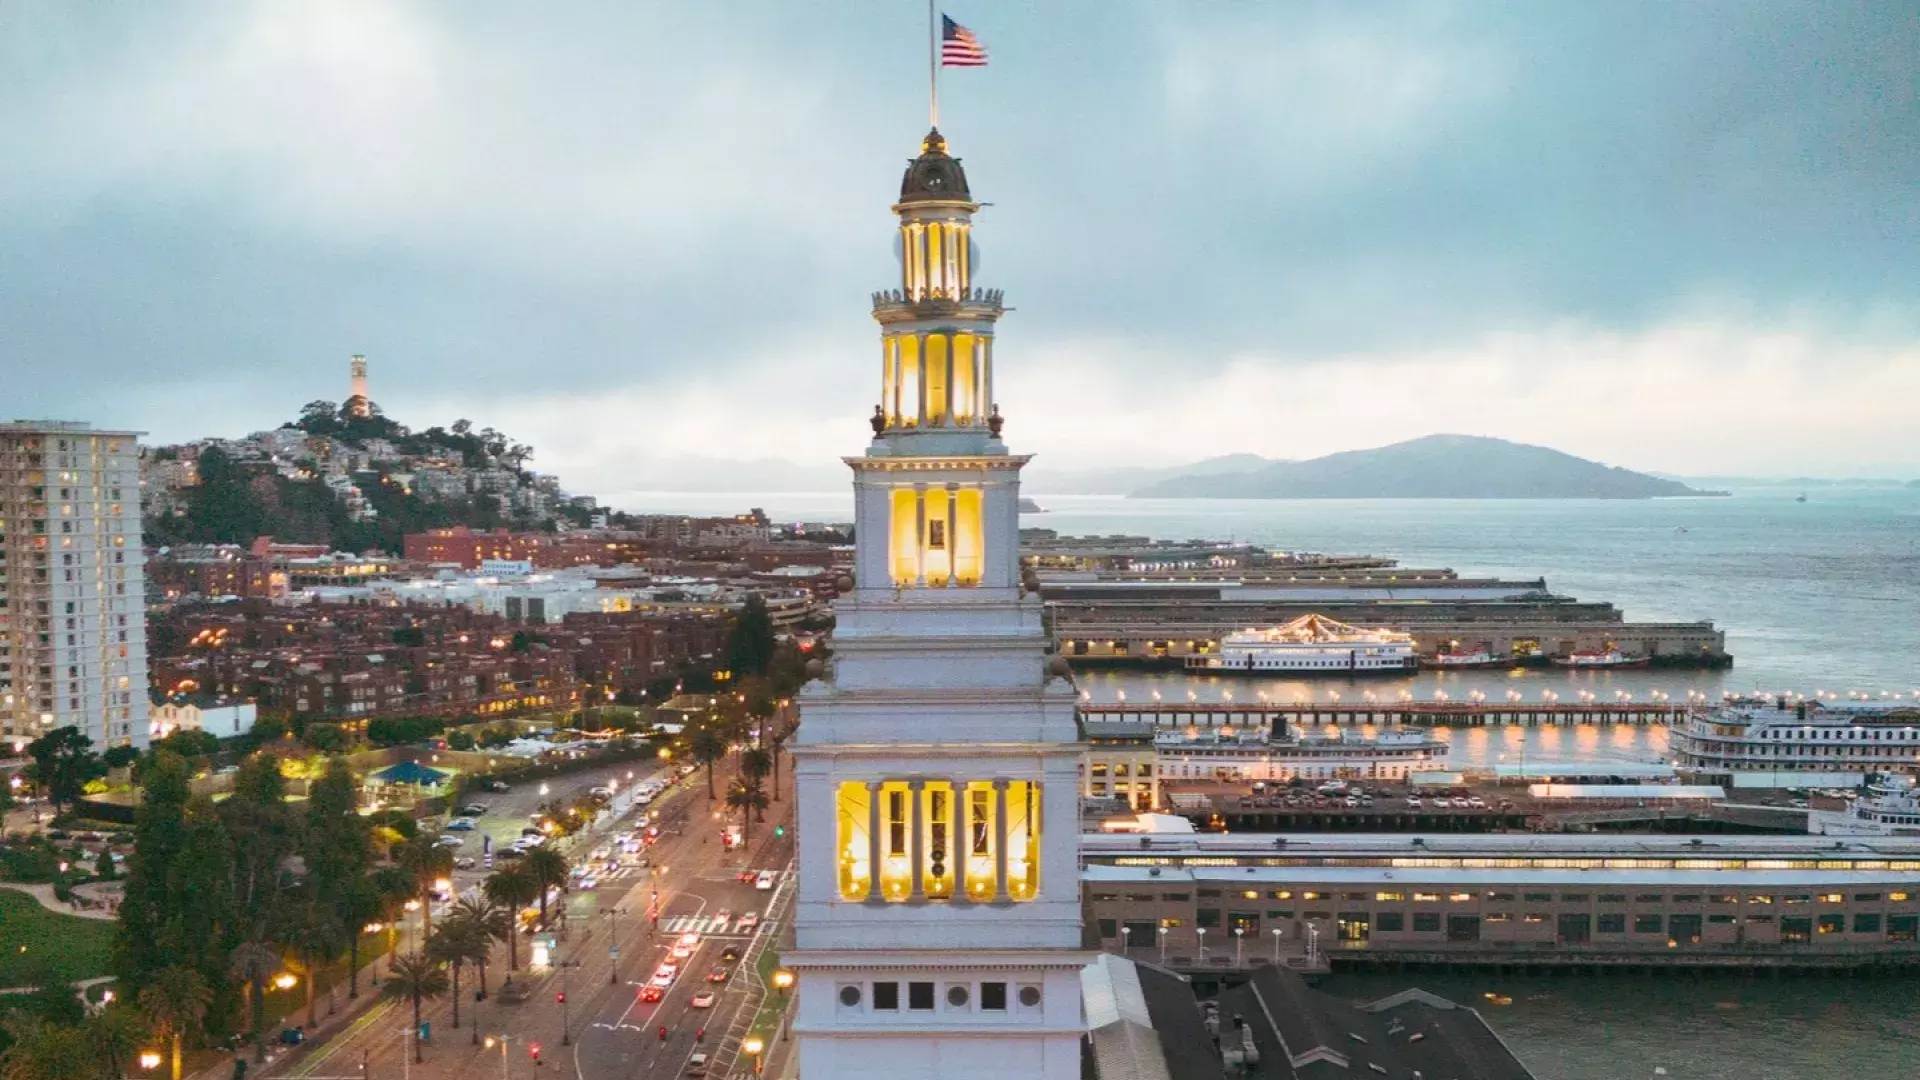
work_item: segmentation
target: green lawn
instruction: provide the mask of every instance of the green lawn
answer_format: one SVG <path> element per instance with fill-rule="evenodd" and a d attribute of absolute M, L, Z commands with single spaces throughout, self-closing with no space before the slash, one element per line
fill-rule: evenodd
<path fill-rule="evenodd" d="M 68 981 L 108 974 L 115 922 L 50 913 L 31 897 L 11 890 L 0 890 L 0 987 L 27 985 L 46 971 Z"/>

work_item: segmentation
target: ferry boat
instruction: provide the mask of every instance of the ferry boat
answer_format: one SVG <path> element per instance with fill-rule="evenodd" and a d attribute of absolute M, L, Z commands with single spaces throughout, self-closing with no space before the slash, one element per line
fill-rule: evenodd
<path fill-rule="evenodd" d="M 1883 776 L 1870 783 L 1864 795 L 1856 799 L 1844 810 L 1809 810 L 1808 833 L 1818 835 L 1853 835 L 1920 836 L 1920 790 L 1912 776 Z"/>
<path fill-rule="evenodd" d="M 1483 643 L 1472 651 L 1437 653 L 1420 658 L 1421 666 L 1437 669 L 1466 669 L 1503 667 L 1512 662 L 1513 657 L 1494 655 Z"/>
<path fill-rule="evenodd" d="M 1871 774 L 1911 774 L 1920 767 L 1920 709 L 1909 703 L 1788 701 L 1774 700 L 1733 702 L 1692 716 L 1673 730 L 1669 740 L 1676 767 L 1695 782 L 1722 783 L 1737 786 L 1858 786 Z"/>
<path fill-rule="evenodd" d="M 1256 729 L 1163 731 L 1154 736 L 1155 766 L 1162 783 L 1180 780 L 1264 781 L 1362 779 L 1403 781 L 1416 772 L 1445 770 L 1449 744 L 1422 730 L 1388 730 L 1370 738 L 1348 733 L 1325 735 L 1302 733 L 1289 728 L 1270 737 L 1265 730 Z"/>
<path fill-rule="evenodd" d="M 1649 657 L 1635 657 L 1626 655 L 1614 648 L 1604 651 L 1577 651 L 1562 657 L 1555 657 L 1552 661 L 1555 665 L 1574 668 L 1622 668 L 1646 666 L 1651 662 Z"/>
<path fill-rule="evenodd" d="M 1364 674 L 1404 672 L 1419 667 L 1412 636 L 1397 631 L 1356 627 L 1316 614 L 1308 614 L 1277 628 L 1253 629 L 1223 635 L 1217 653 L 1187 657 L 1187 669 L 1211 673 L 1276 674 L 1281 673 Z"/>

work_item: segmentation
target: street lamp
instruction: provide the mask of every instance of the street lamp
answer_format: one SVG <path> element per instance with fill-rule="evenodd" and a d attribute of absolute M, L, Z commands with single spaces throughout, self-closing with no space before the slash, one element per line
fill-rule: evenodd
<path fill-rule="evenodd" d="M 161 1065 L 163 1058 L 158 1051 L 144 1051 L 139 1054 L 138 1061 L 141 1069 L 149 1071 L 156 1069 Z"/>
<path fill-rule="evenodd" d="M 617 932 L 617 917 L 625 912 L 620 906 L 615 906 L 601 913 L 603 918 L 609 919 L 610 925 L 609 952 L 610 960 L 610 985 L 617 985 L 619 981 L 617 973 L 617 965 L 619 954 Z"/>
<path fill-rule="evenodd" d="M 1123 939 L 1123 956 L 1129 955 L 1130 951 L 1130 939 L 1131 927 L 1123 925 L 1119 930 Z"/>
<path fill-rule="evenodd" d="M 502 1076 L 504 1080 L 508 1077 L 508 1054 L 507 1045 L 511 1040 L 511 1036 L 502 1034 L 498 1036 L 488 1035 L 484 1042 L 485 1049 L 491 1051 L 497 1046 L 501 1053 L 502 1067 Z"/>
<path fill-rule="evenodd" d="M 1235 964 L 1236 968 L 1242 966 L 1242 960 L 1243 940 L 1245 931 L 1245 927 L 1235 927 L 1234 930 L 1236 950 L 1235 951 Z"/>
<path fill-rule="evenodd" d="M 790 991 L 795 983 L 796 976 L 792 971 L 784 968 L 776 970 L 773 974 L 773 987 L 783 995 L 781 1019 L 781 1040 L 786 1041 L 790 1036 L 790 1028 L 784 995 Z"/>
<path fill-rule="evenodd" d="M 1206 955 L 1204 940 L 1205 940 L 1206 928 L 1196 928 L 1198 944 L 1198 958 L 1199 962 L 1204 964 Z"/>
<path fill-rule="evenodd" d="M 290 973 L 282 973 L 274 978 L 274 984 L 278 989 L 285 990 L 291 989 L 298 983 L 298 976 Z"/>
<path fill-rule="evenodd" d="M 1280 943 L 1282 935 L 1282 929 L 1276 928 L 1271 931 L 1273 942 L 1273 963 L 1277 968 L 1280 963 Z"/>
<path fill-rule="evenodd" d="M 754 1071 L 756 1076 L 760 1074 L 763 1066 L 762 1055 L 765 1049 L 765 1043 L 758 1035 L 747 1037 L 741 1044 L 742 1051 L 753 1056 L 754 1060 Z"/>
<path fill-rule="evenodd" d="M 1164 966 L 1166 959 L 1166 941 L 1169 928 L 1164 925 L 1157 928 L 1157 932 L 1159 943 L 1159 953 L 1160 963 Z"/>

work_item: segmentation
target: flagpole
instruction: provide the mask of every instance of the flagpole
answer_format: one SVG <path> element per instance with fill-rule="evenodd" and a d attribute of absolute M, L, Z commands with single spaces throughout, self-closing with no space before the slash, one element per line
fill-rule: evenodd
<path fill-rule="evenodd" d="M 936 0 L 928 0 L 929 54 L 930 122 L 931 127 L 937 129 L 939 107 L 937 85 L 938 55 L 938 35 L 936 13 Z"/>

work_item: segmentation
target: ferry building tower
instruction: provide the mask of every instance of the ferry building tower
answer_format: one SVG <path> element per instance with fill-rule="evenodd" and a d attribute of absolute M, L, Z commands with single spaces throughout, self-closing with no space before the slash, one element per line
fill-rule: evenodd
<path fill-rule="evenodd" d="M 1039 598 L 1023 588 L 1018 549 L 1019 473 L 1028 458 L 1008 453 L 993 392 L 993 347 L 1002 294 L 973 286 L 972 199 L 961 164 L 934 129 L 906 170 L 898 203 L 900 284 L 873 296 L 873 313 L 881 328 L 880 395 L 865 456 L 845 459 L 853 471 L 857 540 L 855 580 L 836 603 L 835 659 L 801 695 L 804 718 L 794 746 L 799 825 L 796 948 L 782 959 L 797 973 L 800 1075 L 811 1080 L 1078 1078 L 1080 1072 L 1082 920 L 1078 859 L 1077 743 L 1074 691 L 1048 657 Z"/>

